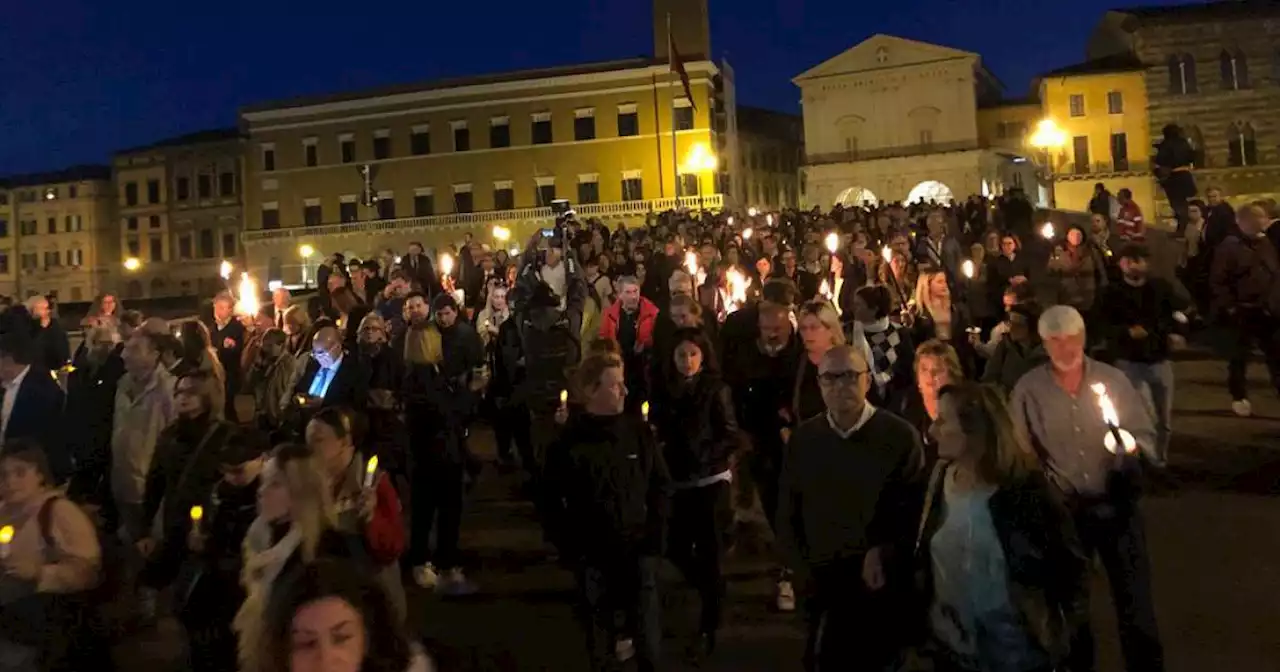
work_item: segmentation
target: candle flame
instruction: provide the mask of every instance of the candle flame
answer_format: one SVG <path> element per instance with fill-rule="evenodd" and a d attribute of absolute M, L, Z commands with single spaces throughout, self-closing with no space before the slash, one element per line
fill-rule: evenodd
<path fill-rule="evenodd" d="M 734 218 L 732 215 L 727 217 L 727 224 L 731 227 L 734 223 Z"/>
<path fill-rule="evenodd" d="M 445 254 L 440 257 L 440 267 L 442 275 L 448 275 L 452 274 L 454 261 L 451 255 Z"/>
<path fill-rule="evenodd" d="M 823 296 L 830 300 L 831 296 L 831 289 L 828 280 L 824 279 L 821 284 L 819 289 L 819 293 Z"/>
<path fill-rule="evenodd" d="M 1041 234 L 1044 238 L 1048 239 L 1052 239 L 1055 235 L 1055 228 L 1052 223 L 1046 222 L 1041 229 Z"/>
<path fill-rule="evenodd" d="M 561 404 L 567 403 L 568 397 L 568 390 L 562 390 L 560 394 L 560 400 Z"/>
<path fill-rule="evenodd" d="M 975 263 L 971 260 L 965 260 L 962 264 L 962 271 L 966 278 L 972 279 L 975 274 Z"/>
<path fill-rule="evenodd" d="M 832 232 L 825 237 L 825 243 L 826 247 L 831 254 L 835 254 L 839 247 L 839 234 Z"/>
<path fill-rule="evenodd" d="M 190 517 L 193 522 L 199 522 L 202 520 L 204 513 L 203 507 L 198 505 L 191 507 L 190 512 Z"/>
<path fill-rule="evenodd" d="M 242 273 L 238 291 L 238 300 L 235 309 L 236 314 L 247 316 L 256 316 L 260 310 L 259 291 L 256 282 L 252 280 L 248 273 Z"/>
<path fill-rule="evenodd" d="M 774 218 L 772 214 L 768 214 L 767 216 L 766 214 L 766 222 L 768 226 L 773 226 L 774 222 Z"/>
<path fill-rule="evenodd" d="M 1097 397 L 1103 420 L 1110 427 L 1119 427 L 1119 422 L 1118 414 L 1112 401 L 1109 396 L 1106 386 L 1101 383 L 1095 383 L 1091 385 L 1091 389 Z"/>
<path fill-rule="evenodd" d="M 882 249 L 882 256 L 885 262 L 888 263 L 892 262 L 893 253 L 890 247 L 886 245 Z"/>
<path fill-rule="evenodd" d="M 684 265 L 689 274 L 696 280 L 699 268 L 698 259 L 698 255 L 692 250 L 687 250 L 684 256 Z"/>
<path fill-rule="evenodd" d="M 0 544 L 7 544 L 11 543 L 16 529 L 10 525 L 6 525 L 0 528 Z"/>
<path fill-rule="evenodd" d="M 742 236 L 743 240 L 748 240 L 752 237 L 753 231 L 749 226 L 742 231 Z"/>
<path fill-rule="evenodd" d="M 373 474 L 377 471 L 378 465 L 378 457 L 374 455 L 367 460 L 366 470 L 366 474 Z"/>

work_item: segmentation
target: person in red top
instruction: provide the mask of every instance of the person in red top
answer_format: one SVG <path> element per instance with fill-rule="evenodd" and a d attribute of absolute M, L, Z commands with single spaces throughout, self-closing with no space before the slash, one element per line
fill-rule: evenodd
<path fill-rule="evenodd" d="M 1124 188 L 1117 191 L 1117 199 L 1120 205 L 1117 217 L 1117 233 L 1121 239 L 1134 242 L 1143 242 L 1145 238 L 1145 223 L 1141 209 L 1133 199 L 1131 190 Z"/>
<path fill-rule="evenodd" d="M 659 310 L 653 302 L 641 296 L 639 282 L 633 276 L 623 276 L 617 280 L 618 299 L 603 313 L 599 334 L 601 338 L 618 341 L 624 361 L 624 369 L 628 393 L 628 407 L 632 410 L 648 397 L 648 384 L 646 373 L 649 369 L 649 359 L 654 343 L 654 332 Z"/>

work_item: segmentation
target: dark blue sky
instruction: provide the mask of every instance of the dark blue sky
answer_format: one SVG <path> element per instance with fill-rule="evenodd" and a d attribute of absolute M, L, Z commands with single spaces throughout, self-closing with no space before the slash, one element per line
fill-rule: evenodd
<path fill-rule="evenodd" d="M 9 0 L 0 23 L 0 174 L 51 169 L 74 163 L 105 161 L 113 150 L 203 128 L 234 124 L 239 105 L 285 97 L 454 76 L 644 55 L 652 51 L 649 0 L 495 0 L 464 2 L 429 0 L 213 0 L 205 3 L 164 0 Z M 879 31 L 979 52 L 1014 95 L 1023 93 L 1034 74 L 1082 59 L 1086 38 L 1104 10 L 1116 5 L 1167 4 L 1186 0 L 910 0 L 871 3 L 846 0 L 710 0 L 715 57 L 728 57 L 736 71 L 740 102 L 792 111 L 799 109 L 791 77 Z"/>

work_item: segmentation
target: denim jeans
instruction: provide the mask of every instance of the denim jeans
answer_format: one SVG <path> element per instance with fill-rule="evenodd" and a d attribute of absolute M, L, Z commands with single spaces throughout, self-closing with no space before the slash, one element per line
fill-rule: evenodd
<path fill-rule="evenodd" d="M 660 559 L 652 556 L 641 556 L 610 562 L 589 562 L 576 571 L 579 594 L 578 616 L 585 631 L 592 672 L 602 672 L 619 668 L 615 645 L 621 631 L 629 632 L 634 637 L 637 668 L 641 672 L 650 672 L 662 668 L 659 661 L 662 635 L 660 616 L 661 603 L 657 585 L 657 576 Z M 625 615 L 626 630 L 618 628 L 617 616 L 620 611 Z"/>
<path fill-rule="evenodd" d="M 1156 432 L 1156 456 L 1151 456 L 1154 463 L 1163 465 L 1168 460 L 1168 452 L 1171 436 L 1171 421 L 1174 397 L 1174 372 L 1172 362 L 1166 360 L 1154 363 L 1147 363 L 1122 360 L 1117 360 L 1114 365 L 1124 372 L 1136 390 L 1148 400 Z"/>

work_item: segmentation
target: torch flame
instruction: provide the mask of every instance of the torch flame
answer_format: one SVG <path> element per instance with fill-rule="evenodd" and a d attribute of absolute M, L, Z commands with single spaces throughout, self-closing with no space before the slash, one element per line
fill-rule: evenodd
<path fill-rule="evenodd" d="M 452 273 L 454 261 L 451 255 L 445 254 L 440 257 L 440 267 L 442 275 L 449 275 Z"/>
<path fill-rule="evenodd" d="M 728 286 L 729 294 L 726 307 L 726 311 L 731 313 L 734 312 L 746 304 L 746 295 L 750 282 L 744 274 L 736 268 L 731 268 L 726 273 L 726 281 Z"/>
<path fill-rule="evenodd" d="M 731 227 L 734 223 L 734 218 L 731 214 L 727 219 L 727 224 Z"/>
<path fill-rule="evenodd" d="M 568 399 L 568 390 L 562 390 L 560 394 L 560 400 L 561 404 L 566 404 Z"/>
<path fill-rule="evenodd" d="M 1118 414 L 1110 398 L 1105 385 L 1101 383 L 1095 383 L 1091 385 L 1091 389 L 1097 397 L 1103 420 L 1110 427 L 1119 427 L 1119 422 Z"/>
<path fill-rule="evenodd" d="M 882 257 L 886 263 L 890 263 L 893 257 L 893 253 L 890 247 L 886 245 L 882 249 Z"/>
<path fill-rule="evenodd" d="M 772 227 L 774 223 L 774 218 L 772 214 L 767 214 L 766 217 L 766 222 L 768 226 Z"/>
<path fill-rule="evenodd" d="M 975 263 L 971 260 L 965 260 L 962 264 L 962 271 L 965 277 L 969 279 L 973 278 L 975 274 Z"/>
<path fill-rule="evenodd" d="M 826 247 L 831 254 L 835 254 L 839 246 L 839 234 L 832 232 L 825 237 L 825 243 Z"/>
<path fill-rule="evenodd" d="M 684 265 L 689 274 L 696 279 L 699 269 L 698 256 L 693 250 L 687 250 L 684 257 Z"/>
<path fill-rule="evenodd" d="M 236 314 L 247 316 L 256 316 L 260 308 L 259 293 L 257 283 L 251 279 L 248 273 L 242 273 L 238 291 L 238 300 L 235 309 Z"/>
<path fill-rule="evenodd" d="M 229 280 L 233 270 L 233 265 L 228 260 L 224 260 L 220 263 L 219 270 L 220 276 L 225 280 Z"/>
<path fill-rule="evenodd" d="M 828 281 L 824 279 L 821 284 L 819 289 L 819 293 L 825 297 L 829 299 L 831 298 L 831 289 Z"/>

